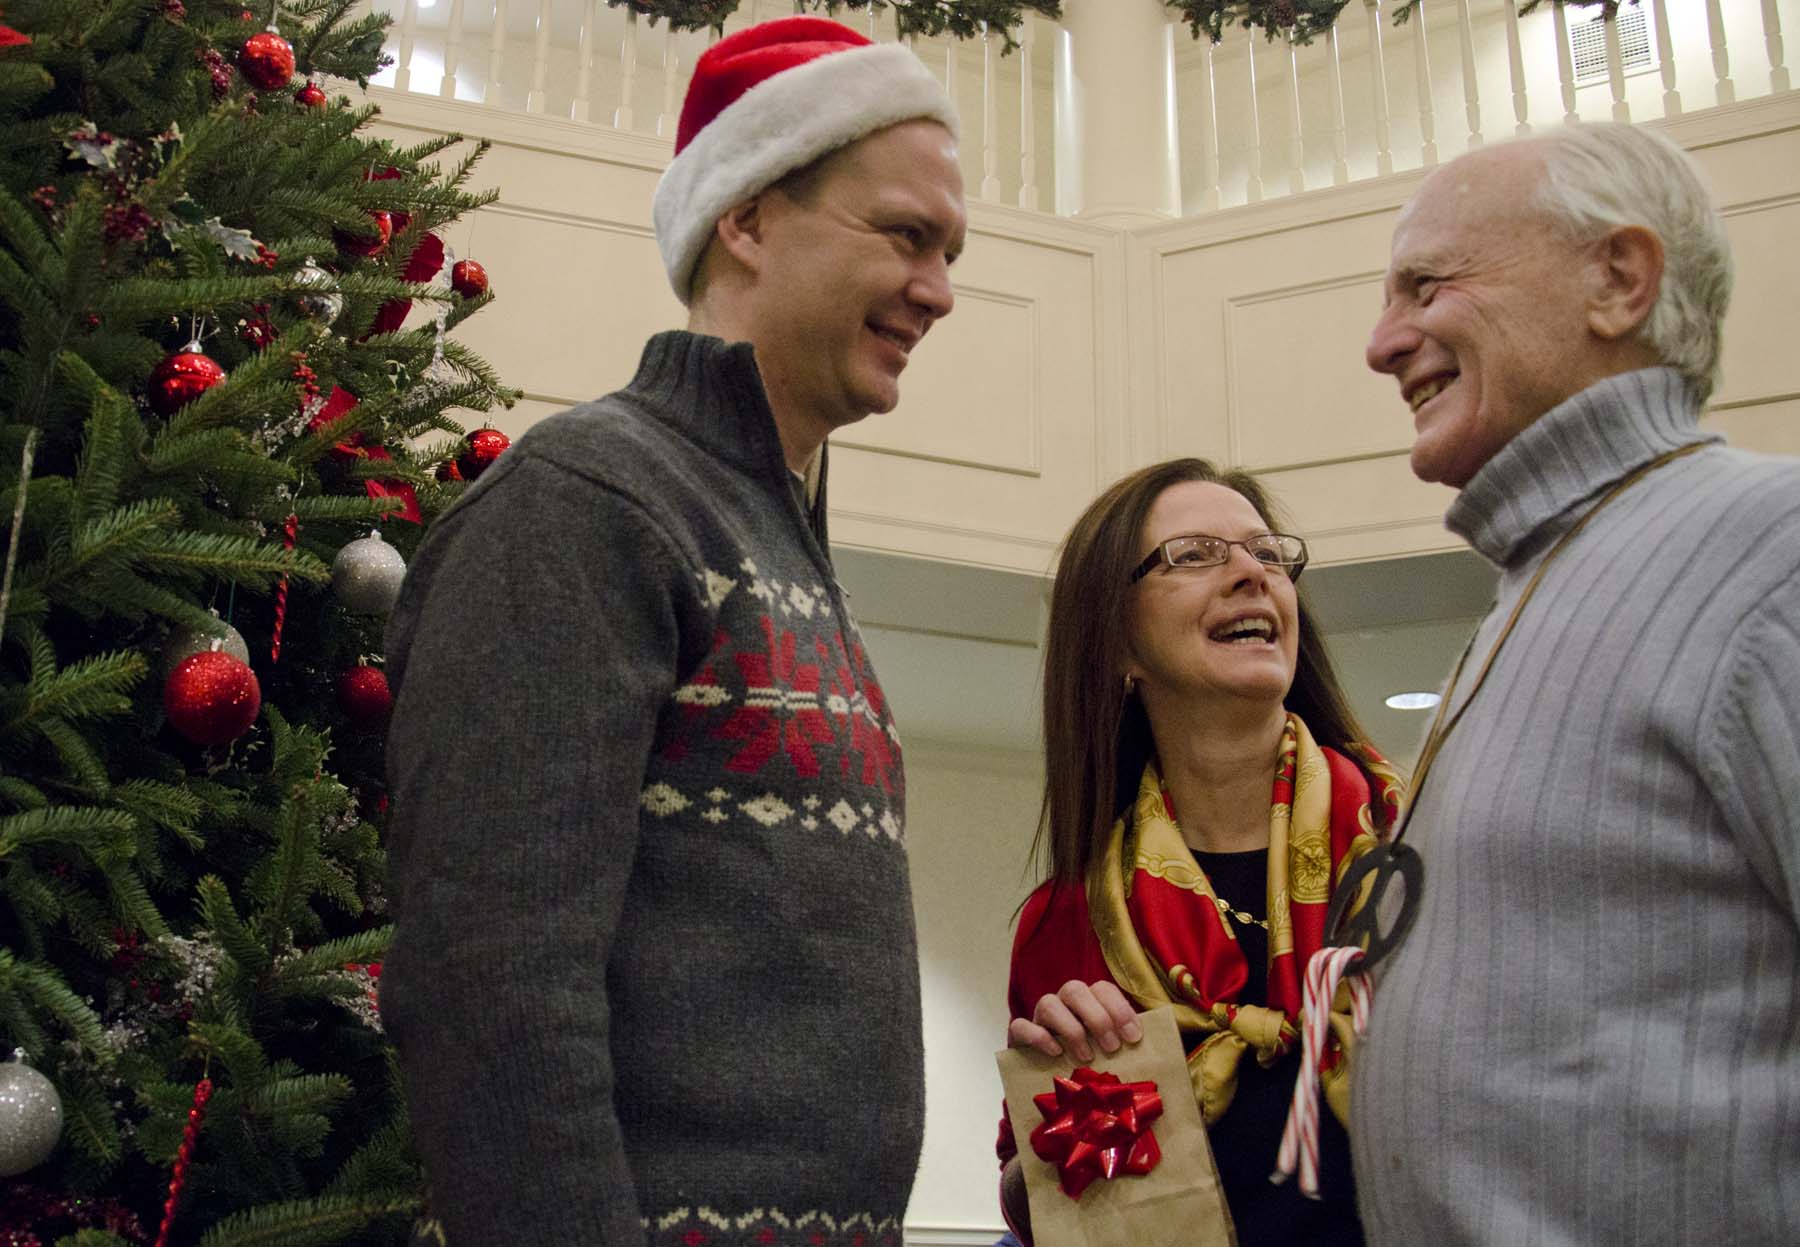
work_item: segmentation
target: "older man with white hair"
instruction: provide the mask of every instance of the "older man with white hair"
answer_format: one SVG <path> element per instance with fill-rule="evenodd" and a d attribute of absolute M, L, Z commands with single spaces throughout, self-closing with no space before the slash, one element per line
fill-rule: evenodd
<path fill-rule="evenodd" d="M 1732 267 L 1722 225 L 1686 156 L 1656 134 L 1623 126 L 1579 126 L 1470 154 L 1428 177 L 1399 220 L 1368 364 L 1395 377 L 1415 419 L 1414 472 L 1460 489 L 1446 523 L 1501 570 L 1497 603 L 1447 692 L 1436 755 L 1420 777 L 1407 838 L 1427 867 L 1414 930 L 1380 970 L 1370 1036 L 1356 1063 L 1352 1144 L 1371 1244 L 1796 1244 L 1800 1233 L 1800 635 L 1800 462 L 1734 450 L 1696 423 L 1715 382 Z"/>

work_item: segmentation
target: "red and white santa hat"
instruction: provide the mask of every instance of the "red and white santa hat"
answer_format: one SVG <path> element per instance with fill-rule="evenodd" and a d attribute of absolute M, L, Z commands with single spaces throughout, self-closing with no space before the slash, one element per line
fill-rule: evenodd
<path fill-rule="evenodd" d="M 720 40 L 699 57 L 680 115 L 674 158 L 657 187 L 653 210 L 655 229 L 665 267 L 677 297 L 688 303 L 694 270 L 721 215 L 789 173 L 880 129 L 913 119 L 934 119 L 956 132 L 953 104 L 940 83 L 907 46 L 877 43 L 841 24 L 821 18 L 791 17 L 759 23 Z"/>

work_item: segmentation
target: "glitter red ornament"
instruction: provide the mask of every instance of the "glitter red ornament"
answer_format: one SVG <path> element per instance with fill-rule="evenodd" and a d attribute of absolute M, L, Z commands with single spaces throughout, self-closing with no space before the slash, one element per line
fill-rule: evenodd
<path fill-rule="evenodd" d="M 175 1217 L 190 1169 L 199 1131 L 213 1087 L 209 1078 L 203 1077 L 198 1083 L 174 1166 L 155 1247 L 168 1247 Z"/>
<path fill-rule="evenodd" d="M 249 666 L 219 649 L 193 654 L 176 666 L 169 676 L 164 689 L 164 706 L 170 725 L 187 740 L 206 746 L 224 744 L 241 736 L 255 720 L 260 710 L 261 696 L 256 676 Z"/>
<path fill-rule="evenodd" d="M 482 265 L 472 260 L 460 260 L 451 267 L 451 284 L 454 291 L 463 298 L 472 299 L 487 294 L 489 290 L 489 279 Z"/>
<path fill-rule="evenodd" d="M 393 698 L 388 681 L 380 668 L 360 664 L 344 673 L 337 682 L 337 699 L 340 707 L 348 718 L 359 727 L 373 729 L 385 724 L 392 710 Z"/>
<path fill-rule="evenodd" d="M 304 107 L 313 108 L 324 108 L 328 102 L 328 98 L 325 92 L 313 82 L 309 81 L 297 91 L 295 97 L 296 103 Z"/>
<path fill-rule="evenodd" d="M 510 445 L 510 439 L 498 430 L 487 426 L 467 434 L 466 447 L 456 460 L 456 465 L 463 479 L 472 482 L 485 472 Z"/>
<path fill-rule="evenodd" d="M 198 340 L 191 342 L 181 351 L 167 357 L 152 370 L 148 385 L 148 396 L 154 410 L 166 417 L 221 382 L 226 373 L 220 365 L 202 352 Z"/>
<path fill-rule="evenodd" d="M 286 86 L 292 78 L 295 68 L 295 55 L 292 45 L 273 28 L 251 36 L 244 44 L 238 58 L 238 70 L 250 81 L 261 89 L 272 90 Z"/>
<path fill-rule="evenodd" d="M 348 254 L 366 258 L 377 256 L 387 248 L 394 232 L 394 215 L 386 210 L 376 209 L 367 213 L 375 232 L 373 237 L 341 230 L 334 231 L 333 237 L 340 250 Z"/>
<path fill-rule="evenodd" d="M 438 464 L 435 475 L 438 481 L 446 483 L 461 482 L 463 478 L 455 460 L 451 459 Z"/>

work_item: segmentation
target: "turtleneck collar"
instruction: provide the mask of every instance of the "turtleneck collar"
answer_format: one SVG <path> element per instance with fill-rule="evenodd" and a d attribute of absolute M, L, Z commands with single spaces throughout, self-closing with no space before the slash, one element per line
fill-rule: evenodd
<path fill-rule="evenodd" d="M 1608 377 L 1551 409 L 1518 434 L 1476 472 L 1445 514 L 1446 526 L 1494 564 L 1506 568 L 1541 544 L 1533 540 L 1579 504 L 1662 453 L 1688 444 L 1722 440 L 1697 428 L 1699 405 L 1686 381 L 1675 369 L 1660 366 Z"/>
<path fill-rule="evenodd" d="M 789 466 L 750 342 L 731 342 L 681 329 L 656 334 L 645 344 L 638 370 L 626 391 L 643 397 L 663 420 L 721 460 L 769 482 L 791 497 L 822 544 L 826 541 L 825 446 L 819 449 L 818 485 L 809 500 L 804 481 L 797 486 Z"/>

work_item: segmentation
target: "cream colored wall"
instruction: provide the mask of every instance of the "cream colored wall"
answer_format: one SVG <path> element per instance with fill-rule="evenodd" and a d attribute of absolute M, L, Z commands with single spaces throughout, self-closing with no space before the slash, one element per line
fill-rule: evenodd
<path fill-rule="evenodd" d="M 1361 349 L 1378 302 L 1392 220 L 1421 176 L 1415 171 L 1128 233 L 989 204 L 971 203 L 971 245 L 954 273 L 958 310 L 916 352 L 899 410 L 847 429 L 834 440 L 833 536 L 845 546 L 1042 574 L 1070 521 L 1101 486 L 1131 466 L 1171 454 L 1198 454 L 1265 472 L 1323 563 L 1361 561 L 1455 548 L 1440 522 L 1448 491 L 1414 481 L 1405 463 L 1411 424 L 1390 383 L 1365 369 Z M 452 233 L 451 245 L 487 265 L 500 301 L 459 332 L 528 397 L 495 423 L 515 434 L 546 413 L 610 390 L 629 378 L 646 335 L 683 323 L 683 310 L 666 288 L 649 224 L 649 203 L 669 146 L 658 138 L 378 91 L 387 131 L 408 142 L 445 130 L 484 131 L 497 143 L 476 182 L 500 188 L 501 200 Z M 1700 159 L 1723 206 L 1739 266 L 1714 421 L 1748 447 L 1800 452 L 1800 356 L 1789 347 L 1800 301 L 1800 92 L 1689 116 L 1665 128 Z"/>
<path fill-rule="evenodd" d="M 1037 757 L 908 741 L 906 750 L 909 852 L 919 933 L 925 1030 L 927 1115 L 924 1153 L 907 1218 L 909 1244 L 935 1239 L 991 1243 L 1000 1233 L 994 1144 L 1002 1093 L 992 1054 L 1004 1045 L 1008 1015 L 1005 998 L 1013 910 L 1029 890 L 1025 869 L 1041 793 L 1041 769 Z"/>

